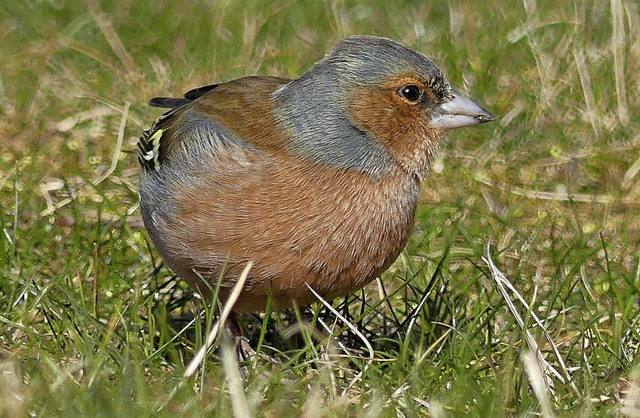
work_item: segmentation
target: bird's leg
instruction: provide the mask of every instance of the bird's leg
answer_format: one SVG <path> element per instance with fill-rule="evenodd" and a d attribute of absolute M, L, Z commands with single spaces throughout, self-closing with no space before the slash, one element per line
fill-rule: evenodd
<path fill-rule="evenodd" d="M 256 353 L 253 349 L 249 344 L 247 338 L 244 337 L 243 329 L 241 325 L 235 312 L 231 312 L 226 320 L 226 324 L 234 340 L 238 357 L 239 360 L 244 361 L 254 358 Z"/>
<path fill-rule="evenodd" d="M 232 336 L 236 339 L 243 337 L 243 332 L 242 327 L 238 320 L 237 316 L 234 312 L 230 312 L 229 316 L 227 317 L 226 324 Z"/>

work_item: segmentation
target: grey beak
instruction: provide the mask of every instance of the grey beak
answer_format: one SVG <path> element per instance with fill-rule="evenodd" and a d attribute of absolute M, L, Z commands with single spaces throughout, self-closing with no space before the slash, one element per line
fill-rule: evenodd
<path fill-rule="evenodd" d="M 486 110 L 472 100 L 463 96 L 454 91 L 453 99 L 443 103 L 433 111 L 431 121 L 428 125 L 433 128 L 445 130 L 475 125 L 495 120 L 497 117 Z"/>

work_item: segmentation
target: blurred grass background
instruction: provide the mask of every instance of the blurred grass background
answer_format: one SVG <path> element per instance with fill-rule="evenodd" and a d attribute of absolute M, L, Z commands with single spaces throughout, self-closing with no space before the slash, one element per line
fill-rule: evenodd
<path fill-rule="evenodd" d="M 237 399 L 255 416 L 552 416 L 640 415 L 639 343 L 640 339 L 640 120 L 640 4 L 635 1 L 540 0 L 467 2 L 297 1 L 146 2 L 142 1 L 4 1 L 0 8 L 0 413 L 5 416 L 230 416 Z M 318 60 L 339 39 L 352 34 L 374 34 L 392 38 L 431 57 L 456 86 L 502 117 L 499 122 L 451 133 L 446 148 L 425 182 L 414 234 L 406 250 L 383 278 L 384 288 L 374 283 L 366 289 L 365 305 L 352 297 L 350 314 L 374 344 L 376 361 L 368 362 L 358 339 L 341 352 L 334 338 L 315 336 L 316 317 L 302 328 L 303 344 L 287 349 L 265 347 L 271 358 L 240 364 L 245 396 L 229 395 L 234 376 L 213 352 L 194 380 L 182 381 L 184 367 L 201 343 L 210 320 L 197 321 L 180 335 L 169 326 L 170 318 L 186 313 L 212 313 L 162 266 L 141 225 L 137 204 L 137 162 L 128 151 L 160 112 L 145 105 L 149 97 L 177 95 L 200 85 L 256 74 L 296 77 Z M 495 262 L 531 308 L 515 303 L 526 323 L 521 327 L 498 290 L 483 257 L 488 247 Z M 540 354 L 560 375 L 547 374 L 542 393 L 530 368 L 525 330 L 539 343 Z M 281 315 L 271 315 L 269 328 L 281 323 Z M 399 326 L 405 318 L 416 318 L 413 327 Z M 392 295 L 380 303 L 382 288 Z"/>

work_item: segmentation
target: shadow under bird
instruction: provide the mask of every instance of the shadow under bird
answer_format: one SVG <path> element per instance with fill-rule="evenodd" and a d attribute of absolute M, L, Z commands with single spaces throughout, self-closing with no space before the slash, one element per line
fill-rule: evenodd
<path fill-rule="evenodd" d="M 306 284 L 328 300 L 356 291 L 384 272 L 398 256 L 411 234 L 420 186 L 447 130 L 491 121 L 497 118 L 472 100 L 456 92 L 433 62 L 421 54 L 388 39 L 368 36 L 353 36 L 339 42 L 335 48 L 296 80 L 256 75 L 190 90 L 181 98 L 153 98 L 149 104 L 170 109 L 139 139 L 138 152 L 141 171 L 139 190 L 144 225 L 166 264 L 191 285 L 207 293 L 203 278 L 215 287 L 222 273 L 221 297 L 224 302 L 248 261 L 254 263 L 234 308 L 235 313 L 263 310 L 272 288 L 274 307 L 283 308 L 316 300 Z"/>

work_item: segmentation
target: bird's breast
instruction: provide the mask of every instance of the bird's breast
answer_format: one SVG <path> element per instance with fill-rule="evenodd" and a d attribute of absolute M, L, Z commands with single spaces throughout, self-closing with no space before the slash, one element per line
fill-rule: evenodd
<path fill-rule="evenodd" d="M 163 241 L 158 247 L 168 265 L 193 284 L 200 280 L 191 270 L 195 270 L 214 284 L 224 269 L 223 290 L 231 287 L 247 261 L 252 260 L 254 264 L 246 287 L 236 307 L 236 311 L 250 311 L 262 308 L 270 291 L 274 294 L 276 305 L 288 305 L 294 300 L 301 304 L 314 300 L 306 284 L 329 299 L 357 290 L 388 268 L 404 247 L 412 228 L 419 187 L 418 181 L 399 169 L 377 179 L 360 172 L 321 166 L 310 166 L 303 161 L 296 161 L 286 158 L 248 167 L 219 167 L 199 173 L 199 187 L 190 189 L 185 182 L 168 194 L 176 198 L 173 214 L 154 214 L 162 219 L 166 229 Z"/>

